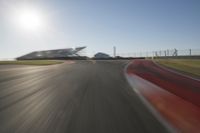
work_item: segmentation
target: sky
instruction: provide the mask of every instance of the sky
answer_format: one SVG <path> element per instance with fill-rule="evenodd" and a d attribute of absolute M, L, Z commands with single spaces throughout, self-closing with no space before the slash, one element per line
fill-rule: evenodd
<path fill-rule="evenodd" d="M 0 58 L 14 58 L 33 51 L 40 50 L 56 49 L 83 46 L 87 46 L 86 52 L 88 56 L 91 56 L 97 52 L 104 52 L 112 55 L 113 47 L 115 45 L 117 49 L 117 53 L 132 53 L 158 50 L 173 49 L 175 48 L 180 49 L 200 49 L 200 0 L 0 0 Z M 32 23 L 36 21 L 28 17 L 22 18 L 22 22 L 20 24 L 20 12 L 23 17 L 25 12 L 30 12 L 32 11 L 36 12 L 35 16 L 38 20 L 39 26 L 34 29 Z M 27 25 L 33 27 L 26 28 Z M 23 11 L 24 7 L 27 9 Z"/>

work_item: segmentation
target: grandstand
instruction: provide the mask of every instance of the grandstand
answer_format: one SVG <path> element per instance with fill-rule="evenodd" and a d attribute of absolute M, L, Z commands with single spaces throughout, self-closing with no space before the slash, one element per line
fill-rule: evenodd
<path fill-rule="evenodd" d="M 17 58 L 15 59 L 19 60 L 32 60 L 49 59 L 81 59 L 86 58 L 86 57 L 82 55 L 82 51 L 87 47 L 78 47 L 74 49 L 73 48 L 63 49 L 50 50 L 40 51 L 35 51 L 27 54 Z"/>

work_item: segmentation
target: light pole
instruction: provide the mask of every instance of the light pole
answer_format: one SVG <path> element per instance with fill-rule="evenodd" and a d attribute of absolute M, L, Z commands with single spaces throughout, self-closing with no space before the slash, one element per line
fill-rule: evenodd
<path fill-rule="evenodd" d="M 113 50 L 113 56 L 115 59 L 116 55 L 116 47 L 114 45 Z"/>

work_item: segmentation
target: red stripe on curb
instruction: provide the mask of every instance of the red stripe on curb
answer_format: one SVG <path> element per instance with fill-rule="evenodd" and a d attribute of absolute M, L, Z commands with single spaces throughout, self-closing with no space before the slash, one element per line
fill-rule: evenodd
<path fill-rule="evenodd" d="M 149 60 L 136 60 L 128 66 L 127 71 L 129 73 L 135 74 L 159 86 L 164 89 L 165 89 L 178 96 L 182 97 L 182 98 L 191 102 L 196 105 L 200 106 L 200 81 L 198 81 L 179 75 L 166 70 L 158 66 L 151 61 Z"/>
<path fill-rule="evenodd" d="M 187 83 L 192 79 L 184 81 L 187 78 L 176 74 L 167 72 L 164 69 L 160 68 L 150 61 L 142 60 L 136 60 L 128 66 L 127 71 L 128 78 L 133 82 L 132 85 L 135 90 L 136 88 L 138 92 L 147 99 L 147 100 L 169 123 L 182 132 L 200 132 L 200 117 L 199 96 L 199 88 L 198 83 L 192 84 L 188 84 L 193 87 L 197 85 L 197 88 L 192 88 L 187 85 L 183 86 L 187 81 Z M 173 82 L 170 82 L 175 78 L 177 79 Z M 172 80 L 166 80 L 170 78 Z"/>

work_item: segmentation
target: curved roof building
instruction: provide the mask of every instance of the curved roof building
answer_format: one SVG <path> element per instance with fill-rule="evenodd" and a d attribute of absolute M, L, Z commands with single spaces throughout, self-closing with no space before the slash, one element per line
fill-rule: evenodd
<path fill-rule="evenodd" d="M 41 59 L 63 59 L 73 57 L 78 57 L 82 56 L 78 54 L 82 51 L 82 50 L 86 48 L 87 47 L 78 47 L 74 49 L 73 48 L 61 49 L 52 50 L 38 51 L 32 52 L 17 58 L 17 60 L 26 60 Z"/>

